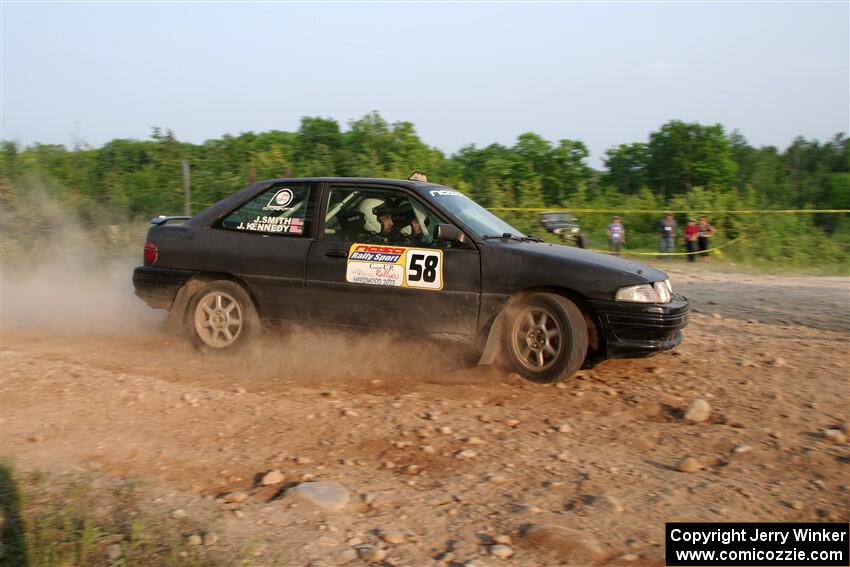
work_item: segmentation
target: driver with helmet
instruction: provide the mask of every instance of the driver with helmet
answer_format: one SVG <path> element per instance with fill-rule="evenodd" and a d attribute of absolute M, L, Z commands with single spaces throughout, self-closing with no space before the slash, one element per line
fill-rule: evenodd
<path fill-rule="evenodd" d="M 425 246 L 429 245 L 427 237 L 417 216 L 410 202 L 404 202 L 397 208 L 392 220 L 394 227 L 394 239 L 406 245 L 421 246 Z M 411 229 L 405 233 L 400 232 L 408 227 Z"/>
<path fill-rule="evenodd" d="M 372 208 L 372 212 L 376 217 L 380 225 L 379 233 L 369 234 L 366 239 L 373 243 L 390 243 L 396 236 L 393 231 L 394 225 L 394 215 L 396 208 L 394 204 L 389 199 L 383 203 Z"/>

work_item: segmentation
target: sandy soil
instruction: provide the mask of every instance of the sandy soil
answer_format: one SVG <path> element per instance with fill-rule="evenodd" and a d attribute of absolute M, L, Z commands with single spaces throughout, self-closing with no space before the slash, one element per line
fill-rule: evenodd
<path fill-rule="evenodd" d="M 613 565 L 663 565 L 664 521 L 850 520 L 850 444 L 825 438 L 822 431 L 848 426 L 850 391 L 850 290 L 846 279 L 749 276 L 678 267 L 670 270 L 676 290 L 690 296 L 695 312 L 681 348 L 643 361 L 608 361 L 558 386 L 539 386 L 488 368 L 462 369 L 459 354 L 441 345 L 380 336 L 352 336 L 303 330 L 270 335 L 237 357 L 203 357 L 180 338 L 164 333 L 159 317 L 132 317 L 133 327 L 121 325 L 121 313 L 113 312 L 108 334 L 91 325 L 46 325 L 43 318 L 6 320 L 2 334 L 2 452 L 25 470 L 144 479 L 151 505 L 166 514 L 177 507 L 220 537 L 216 547 L 225 558 L 251 549 L 257 565 L 363 565 L 356 548 L 369 545 L 391 565 L 553 565 L 589 562 Z M 281 495 L 292 483 L 310 480 L 337 480 L 350 490 L 351 502 L 340 511 L 322 510 Z M 566 527 L 598 542 L 603 552 L 584 560 L 553 539 L 528 540 L 519 533 L 528 524 Z M 697 397 L 711 403 L 711 418 L 699 424 L 684 420 L 684 412 Z M 278 468 L 285 482 L 261 487 L 257 476 Z M 702 469 L 689 474 L 675 466 L 685 456 L 696 458 Z M 497 540 L 514 552 L 508 560 L 491 555 Z M 248 495 L 242 503 L 225 503 L 220 496 L 241 490 Z"/>

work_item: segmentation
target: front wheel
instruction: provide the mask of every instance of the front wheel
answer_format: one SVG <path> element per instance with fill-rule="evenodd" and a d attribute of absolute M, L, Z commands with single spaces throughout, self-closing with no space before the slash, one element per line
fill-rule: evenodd
<path fill-rule="evenodd" d="M 575 304 L 562 296 L 548 293 L 536 293 L 509 307 L 505 319 L 505 326 L 502 333 L 505 358 L 514 371 L 529 380 L 540 383 L 553 383 L 569 378 L 580 368 L 586 357 L 588 346 L 588 334 L 583 315 Z"/>
<path fill-rule="evenodd" d="M 210 353 L 221 352 L 233 352 L 245 345 L 251 338 L 260 332 L 261 326 L 257 312 L 251 299 L 241 286 L 229 280 L 218 280 L 207 283 L 193 296 L 188 313 L 187 325 L 194 343 L 201 351 Z"/>

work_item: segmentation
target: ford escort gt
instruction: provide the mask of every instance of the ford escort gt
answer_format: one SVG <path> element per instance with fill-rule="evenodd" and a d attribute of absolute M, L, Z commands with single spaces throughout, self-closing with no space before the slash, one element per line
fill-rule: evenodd
<path fill-rule="evenodd" d="M 617 257 L 540 241 L 519 231 L 455 189 L 423 181 L 358 178 L 301 178 L 260 181 L 235 193 L 192 217 L 160 217 L 153 220 L 144 248 L 144 264 L 133 272 L 134 291 L 151 307 L 169 310 L 203 352 L 235 351 L 262 331 L 264 322 L 291 322 L 396 332 L 464 342 L 474 349 L 480 365 L 502 362 L 525 378 L 538 382 L 556 382 L 572 375 L 580 368 L 608 358 L 644 357 L 677 346 L 690 313 L 687 298 L 674 294 L 668 276 L 657 269 Z"/>

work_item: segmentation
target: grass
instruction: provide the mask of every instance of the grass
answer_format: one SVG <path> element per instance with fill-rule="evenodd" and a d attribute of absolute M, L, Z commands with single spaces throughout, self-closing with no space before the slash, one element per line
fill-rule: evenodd
<path fill-rule="evenodd" d="M 226 564 L 214 549 L 187 546 L 185 534 L 199 532 L 191 529 L 184 521 L 174 520 L 167 516 L 145 512 L 140 505 L 142 498 L 141 484 L 136 481 L 114 481 L 105 485 L 94 478 L 53 477 L 39 472 L 18 473 L 9 462 L 0 463 L 0 518 L 2 538 L 0 545 L 0 566 L 41 567 L 65 567 L 99 565 L 130 566 L 202 566 Z M 108 552 L 114 545 L 121 549 L 120 556 L 109 560 Z"/>

